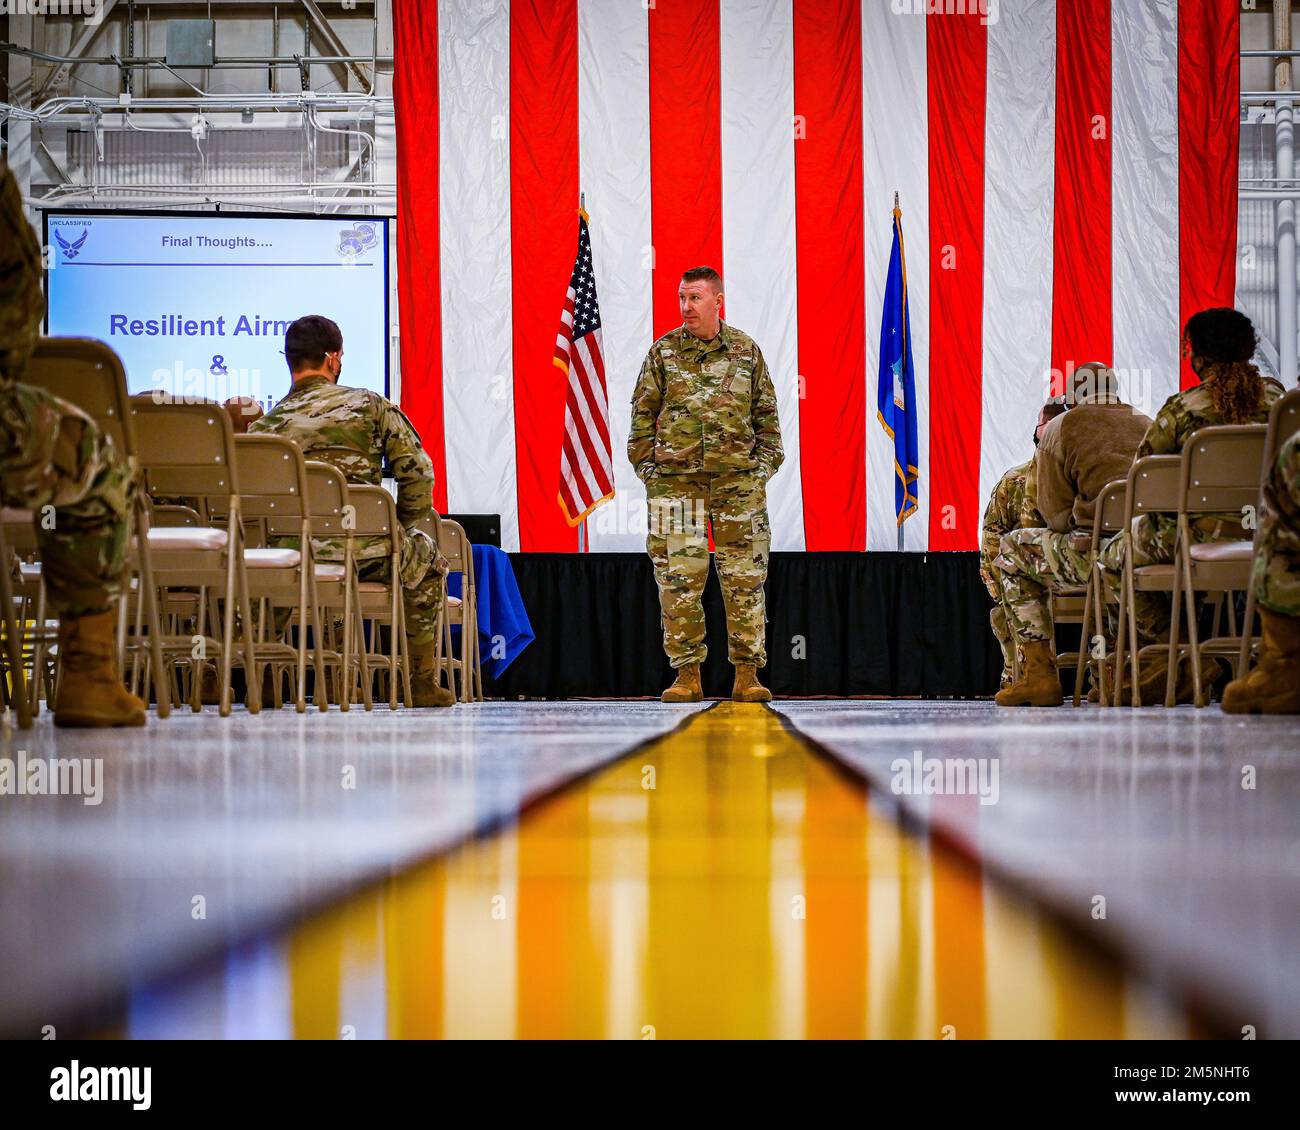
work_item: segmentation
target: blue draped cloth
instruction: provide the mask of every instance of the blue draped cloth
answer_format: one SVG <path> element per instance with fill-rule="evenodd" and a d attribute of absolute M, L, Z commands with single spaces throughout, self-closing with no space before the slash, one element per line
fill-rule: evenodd
<path fill-rule="evenodd" d="M 498 677 L 535 638 L 508 555 L 496 546 L 474 544 L 472 548 L 477 600 L 477 620 L 482 668 L 489 677 Z M 448 576 L 448 595 L 461 597 L 461 573 Z M 453 637 L 458 636 L 459 628 L 453 624 Z"/>

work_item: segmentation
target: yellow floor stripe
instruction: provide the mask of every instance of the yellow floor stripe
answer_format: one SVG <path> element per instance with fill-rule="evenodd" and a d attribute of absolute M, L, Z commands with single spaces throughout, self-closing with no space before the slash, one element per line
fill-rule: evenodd
<path fill-rule="evenodd" d="M 681 1038 L 704 1037 L 948 1038 L 1183 1036 L 1190 1030 L 1181 1014 L 1131 986 L 1116 964 L 1089 951 L 988 881 L 979 867 L 927 838 L 906 833 L 859 786 L 785 730 L 777 714 L 763 707 L 724 703 L 695 717 L 687 726 L 537 806 L 512 829 L 473 843 L 347 903 L 296 930 L 285 947 L 293 1035 L 301 1037 L 514 1037 Z M 286 1006 L 255 995 L 223 1003 L 227 1011 Z"/>

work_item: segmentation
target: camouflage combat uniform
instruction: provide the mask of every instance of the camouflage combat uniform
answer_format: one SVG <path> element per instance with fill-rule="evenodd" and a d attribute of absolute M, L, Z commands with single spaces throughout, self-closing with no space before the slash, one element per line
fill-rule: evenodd
<path fill-rule="evenodd" d="M 405 532 L 401 548 L 400 579 L 404 601 L 407 635 L 415 646 L 434 641 L 443 601 L 447 564 L 430 536 L 414 524 L 430 513 L 434 477 L 432 465 L 412 424 L 396 405 L 374 392 L 333 383 L 327 376 L 310 376 L 295 383 L 289 393 L 268 413 L 250 425 L 249 434 L 275 434 L 296 441 L 307 459 L 334 465 L 351 484 L 381 485 L 383 464 L 386 459 L 397 482 L 397 514 Z M 389 540 L 383 536 L 358 538 L 353 545 L 361 582 L 389 580 Z M 312 539 L 317 560 L 337 562 L 344 560 L 345 542 L 341 539 Z M 297 539 L 276 539 L 276 544 L 297 545 Z"/>
<path fill-rule="evenodd" d="M 1043 516 L 1043 527 L 1013 530 L 1003 536 L 995 563 L 1001 575 L 1009 628 L 1021 644 L 1055 640 L 1050 598 L 1053 592 L 1086 584 L 1092 541 L 1093 509 L 1104 485 L 1126 473 L 1132 462 L 1132 454 L 1151 421 L 1112 394 L 1097 394 L 1052 420 L 1043 433 L 1035 459 L 1036 506 Z"/>
<path fill-rule="evenodd" d="M 1099 553 L 1102 576 L 1114 602 L 1107 605 L 1108 629 L 1112 641 L 1115 635 L 1124 556 L 1130 543 L 1134 548 L 1134 567 L 1173 563 L 1178 519 L 1173 515 L 1145 515 L 1134 518 L 1131 531 L 1121 531 L 1108 540 Z M 1135 456 L 1180 454 L 1191 435 L 1199 429 L 1226 423 L 1213 407 L 1211 388 L 1202 383 L 1170 397 L 1158 413 Z M 1134 611 L 1139 640 L 1143 645 L 1167 638 L 1171 619 L 1171 593 L 1139 592 L 1135 594 Z M 1191 537 L 1197 543 L 1250 538 L 1254 533 L 1243 527 L 1243 514 L 1239 511 L 1199 514 L 1189 521 Z M 1283 388 L 1273 379 L 1265 379 L 1261 407 L 1247 423 L 1266 423 L 1271 407 L 1283 394 Z"/>
<path fill-rule="evenodd" d="M 1002 681 L 1004 685 L 1010 681 L 1014 659 L 1013 635 L 1007 623 L 1005 607 L 1002 603 L 1002 575 L 994 563 L 999 554 L 1002 537 L 1018 528 L 1042 528 L 1045 523 L 1035 504 L 1034 485 L 1034 459 L 1025 464 L 1008 470 L 995 486 L 984 514 L 982 527 L 980 576 L 995 603 L 990 615 L 990 622 L 1004 658 Z"/>
<path fill-rule="evenodd" d="M 76 407 L 20 380 L 39 337 L 45 305 L 41 282 L 41 249 L 24 215 L 17 185 L 7 166 L 0 175 L 0 496 L 6 506 L 32 510 L 46 588 L 52 607 L 63 617 L 79 617 L 104 612 L 122 591 L 126 574 L 129 522 L 138 476 L 117 454 L 92 420 Z"/>
<path fill-rule="evenodd" d="M 648 551 L 653 562 L 662 610 L 665 650 L 674 668 L 701 662 L 706 658 L 705 625 L 701 599 L 709 567 L 708 526 L 711 522 L 727 617 L 730 662 L 766 664 L 764 587 L 771 539 L 764 486 L 783 461 L 775 388 L 759 348 L 748 335 L 723 323 L 717 336 L 705 343 L 682 326 L 653 343 L 643 364 L 633 395 L 628 457 L 646 486 L 649 503 Z"/>
<path fill-rule="evenodd" d="M 1259 549 L 1254 568 L 1254 580 L 1257 602 L 1280 615 L 1300 617 L 1300 435 L 1294 435 L 1282 445 L 1264 485 L 1260 515 Z"/>

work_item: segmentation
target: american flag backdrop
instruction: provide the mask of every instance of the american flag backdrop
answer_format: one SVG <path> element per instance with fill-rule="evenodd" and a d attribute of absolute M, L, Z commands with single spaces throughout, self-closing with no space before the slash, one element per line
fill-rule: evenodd
<path fill-rule="evenodd" d="M 556 364 L 556 305 L 574 266 L 573 218 L 580 187 L 593 217 L 589 240 L 601 273 L 601 331 L 615 497 L 586 521 L 593 551 L 644 549 L 646 496 L 625 457 L 632 386 L 649 343 L 679 323 L 675 294 L 682 269 L 711 263 L 725 276 L 725 318 L 757 339 L 777 387 L 787 461 L 768 486 L 774 550 L 895 550 L 893 445 L 873 417 L 879 338 L 895 190 L 907 219 L 909 294 L 921 477 L 917 514 L 905 524 L 907 550 L 974 550 L 986 495 L 1005 468 L 1029 458 L 1032 425 L 1053 376 L 1087 359 L 1114 363 L 1130 399 L 1150 413 L 1190 378 L 1179 356 L 1179 325 L 1195 308 L 1234 304 L 1237 214 L 1239 14 L 1233 0 L 691 0 L 403 0 L 395 6 L 401 400 L 434 458 L 440 508 L 501 514 L 504 547 L 529 551 L 576 551 L 577 533 L 555 501 L 570 379 Z"/>
<path fill-rule="evenodd" d="M 580 213 L 578 247 L 557 333 L 553 362 L 568 379 L 559 463 L 559 502 L 568 524 L 575 527 L 603 502 L 615 497 L 613 464 L 599 306 L 588 222 L 586 211 Z"/>

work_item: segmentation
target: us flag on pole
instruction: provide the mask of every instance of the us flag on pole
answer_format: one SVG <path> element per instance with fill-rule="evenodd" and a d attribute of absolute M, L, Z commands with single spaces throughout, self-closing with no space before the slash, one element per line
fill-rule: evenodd
<path fill-rule="evenodd" d="M 567 374 L 568 380 L 560 472 L 559 502 L 570 527 L 580 524 L 599 505 L 615 496 L 601 325 L 587 216 L 584 209 L 580 214 L 578 250 L 561 317 L 553 363 Z"/>

